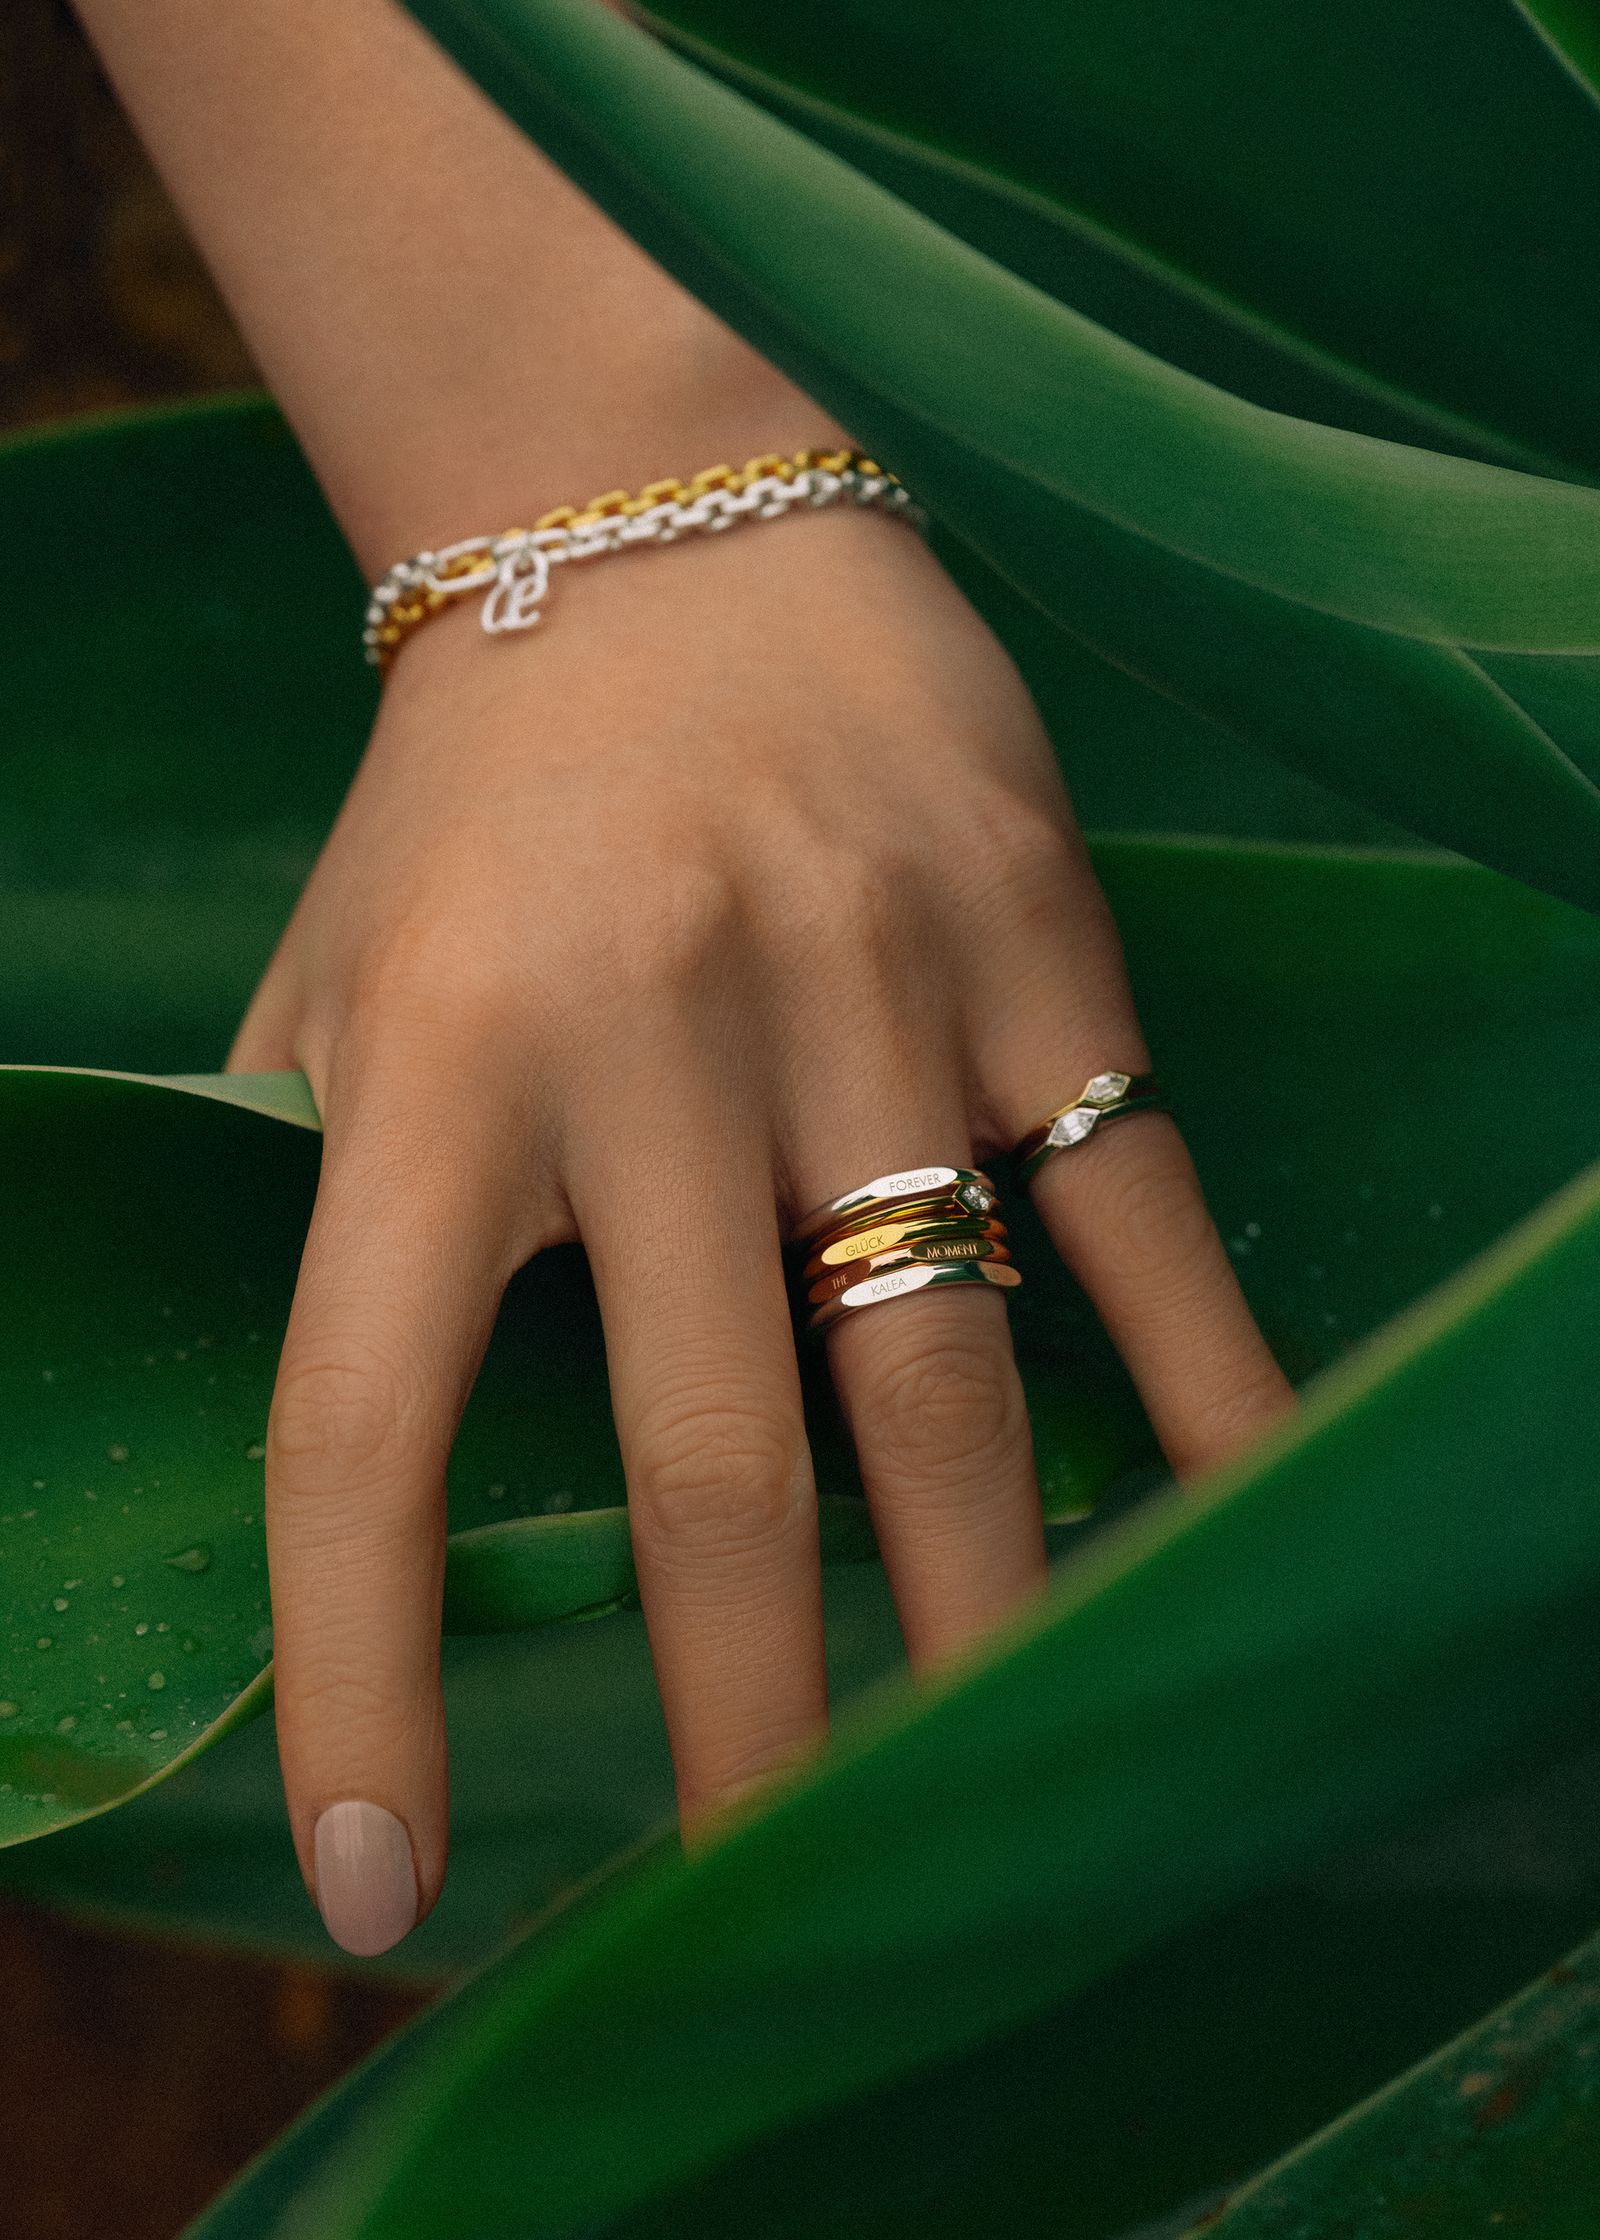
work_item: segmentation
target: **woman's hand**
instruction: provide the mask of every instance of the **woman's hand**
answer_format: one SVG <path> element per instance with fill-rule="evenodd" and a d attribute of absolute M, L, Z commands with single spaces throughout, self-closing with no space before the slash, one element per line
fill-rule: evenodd
<path fill-rule="evenodd" d="M 323 1174 L 272 1409 L 267 1467 L 280 1749 L 299 1854 L 335 1937 L 355 1950 L 382 1950 L 435 1901 L 445 1870 L 447 1799 L 438 1656 L 446 1456 L 508 1277 L 541 1248 L 581 1237 L 598 1287 L 642 1593 L 686 1818 L 693 1820 L 815 1739 L 826 1723 L 816 1511 L 780 1244 L 794 1216 L 871 1175 L 933 1161 L 978 1165 L 1101 1069 L 1146 1066 L 1113 928 L 1036 714 L 1007 657 L 906 525 L 843 511 L 789 519 L 564 573 L 537 633 L 488 642 L 463 613 L 435 622 L 400 654 L 361 773 L 230 1055 L 234 1069 L 305 1067 L 326 1123 Z M 1035 1589 L 1046 1569 L 1029 1428 L 1001 1295 L 960 1285 L 840 1319 L 826 1340 L 914 1664 L 949 1654 Z M 1253 1326 L 1171 1120 L 1149 1113 L 1047 1163 L 1033 1185 L 1044 1218 L 1125 1355 L 1176 1471 L 1214 1463 L 1289 1406 L 1289 1390 Z"/>

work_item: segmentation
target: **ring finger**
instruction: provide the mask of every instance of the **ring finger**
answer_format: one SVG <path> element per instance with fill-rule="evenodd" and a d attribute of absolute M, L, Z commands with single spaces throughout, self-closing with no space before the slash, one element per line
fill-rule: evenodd
<path fill-rule="evenodd" d="M 962 1648 L 1040 1584 L 1046 1572 L 1042 1517 L 1027 1408 L 1014 1357 L 1003 1294 L 978 1283 L 953 1283 L 843 1313 L 821 1339 L 849 1426 L 910 1659 L 921 1667 Z M 872 1177 L 935 1160 L 966 1167 L 973 1163 L 952 1037 L 908 1040 L 887 1029 L 872 1036 L 854 1065 L 843 1048 L 836 1081 L 822 1084 L 808 1111 L 829 1116 L 796 1146 L 789 1162 L 797 1214 Z"/>

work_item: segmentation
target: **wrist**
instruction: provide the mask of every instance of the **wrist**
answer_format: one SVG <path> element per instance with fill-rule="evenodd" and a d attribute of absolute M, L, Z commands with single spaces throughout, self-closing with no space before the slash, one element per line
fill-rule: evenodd
<path fill-rule="evenodd" d="M 581 505 L 599 491 L 639 487 L 668 475 L 688 476 L 721 460 L 735 466 L 762 452 L 851 445 L 846 430 L 727 329 L 719 329 L 696 304 L 694 317 L 669 336 L 655 334 L 605 358 L 602 373 L 557 367 L 542 376 L 531 400 L 513 370 L 502 373 L 497 393 L 465 410 L 450 396 L 409 418 L 400 441 L 363 445 L 358 458 L 324 464 L 324 483 L 364 573 L 373 581 L 397 559 L 481 533 L 492 535 L 565 504 Z"/>

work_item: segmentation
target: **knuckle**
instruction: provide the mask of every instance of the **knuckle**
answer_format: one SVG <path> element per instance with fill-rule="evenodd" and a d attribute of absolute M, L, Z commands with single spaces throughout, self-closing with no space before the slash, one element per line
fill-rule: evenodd
<path fill-rule="evenodd" d="M 925 1481 L 1005 1468 L 1025 1450 L 1030 1437 L 1026 1405 L 1013 1364 L 1000 1348 L 954 1332 L 917 1338 L 909 1310 L 887 1356 L 878 1362 L 868 1385 L 867 1403 L 878 1474 Z"/>
<path fill-rule="evenodd" d="M 827 846 L 814 841 L 790 851 L 772 891 L 779 938 L 813 960 L 836 960 L 858 967 L 862 960 L 893 963 L 907 947 L 906 928 L 911 911 L 911 895 L 905 870 L 893 857 L 850 846 Z"/>
<path fill-rule="evenodd" d="M 367 947 L 352 972 L 348 995 L 348 1015 L 358 1041 L 375 1032 L 386 1035 L 409 1025 L 458 1038 L 493 1031 L 503 1023 L 510 1007 L 510 974 L 494 945 L 464 937 L 443 913 L 430 912 L 399 920 Z"/>
<path fill-rule="evenodd" d="M 1067 819 L 1048 805 L 993 783 L 962 797 L 959 831 L 963 850 L 989 865 L 999 880 L 1008 885 L 1047 889 L 1059 898 L 1082 859 L 1082 847 Z"/>
<path fill-rule="evenodd" d="M 373 1475 L 403 1436 L 409 1412 L 409 1383 L 389 1359 L 370 1350 L 351 1349 L 339 1354 L 316 1353 L 286 1361 L 280 1371 L 268 1421 L 268 1464 L 278 1490 L 302 1487 L 317 1491 L 326 1483 L 343 1486 Z"/>
<path fill-rule="evenodd" d="M 803 1436 L 776 1409 L 763 1407 L 754 1399 L 745 1402 L 694 1396 L 659 1405 L 638 1425 L 629 1485 L 635 1532 L 655 1559 L 668 1562 L 757 1552 L 783 1536 L 801 1512 L 809 1495 L 809 1460 Z"/>
<path fill-rule="evenodd" d="M 693 995 L 735 950 L 741 928 L 742 900 L 733 873 L 713 860 L 687 855 L 674 861 L 667 876 L 655 878 L 647 887 L 628 898 L 627 909 L 618 920 L 610 958 L 612 977 L 620 992 L 652 998 L 662 992 Z"/>
<path fill-rule="evenodd" d="M 1039 892 L 1060 901 L 1081 859 L 1081 847 L 1068 827 L 1042 809 L 1008 796 L 1002 807 L 991 808 L 987 821 L 987 843 L 1002 874 L 1009 884 L 1027 893 Z"/>

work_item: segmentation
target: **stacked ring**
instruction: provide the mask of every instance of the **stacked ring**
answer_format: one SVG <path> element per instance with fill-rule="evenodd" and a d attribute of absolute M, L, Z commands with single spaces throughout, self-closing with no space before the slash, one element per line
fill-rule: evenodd
<path fill-rule="evenodd" d="M 1006 1230 L 994 1213 L 999 1201 L 989 1177 L 979 1171 L 933 1165 L 877 1178 L 817 1207 L 794 1226 L 790 1243 L 811 1247 L 798 1278 L 812 1311 L 806 1328 L 817 1332 L 852 1310 L 950 1282 L 980 1283 L 1004 1289 L 1021 1283 L 1004 1241 Z"/>
<path fill-rule="evenodd" d="M 1140 1111 L 1169 1109 L 1165 1094 L 1154 1074 L 1133 1075 L 1108 1070 L 1093 1076 L 1075 1099 L 1040 1120 L 1021 1137 L 1011 1151 L 1024 1180 L 1029 1180 L 1056 1153 L 1076 1147 L 1107 1121 Z"/>

